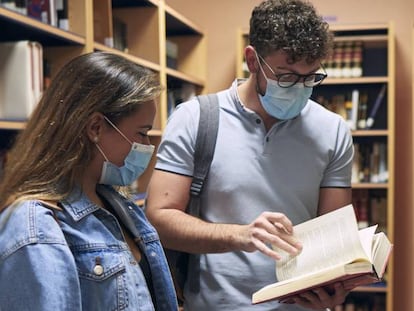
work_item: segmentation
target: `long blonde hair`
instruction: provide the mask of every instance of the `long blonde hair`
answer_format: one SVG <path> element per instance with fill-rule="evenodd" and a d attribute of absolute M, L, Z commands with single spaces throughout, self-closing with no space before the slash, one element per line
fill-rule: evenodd
<path fill-rule="evenodd" d="M 0 212 L 15 200 L 38 199 L 58 201 L 68 195 L 73 189 L 77 181 L 81 178 L 83 169 L 89 162 L 96 151 L 93 144 L 86 135 L 86 129 L 88 118 L 95 112 L 101 112 L 116 124 L 124 117 L 137 110 L 143 102 L 156 99 L 159 95 L 161 90 L 157 77 L 149 70 L 114 54 L 97 52 L 82 55 L 75 58 L 65 65 L 53 80 L 50 86 L 46 91 L 29 120 L 25 129 L 18 135 L 17 139 L 9 153 L 4 172 L 0 185 Z"/>

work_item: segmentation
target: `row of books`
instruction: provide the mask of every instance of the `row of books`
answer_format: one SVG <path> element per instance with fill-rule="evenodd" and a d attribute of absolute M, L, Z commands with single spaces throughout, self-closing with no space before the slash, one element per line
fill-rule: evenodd
<path fill-rule="evenodd" d="M 379 141 L 375 141 L 369 144 L 356 142 L 354 144 L 354 156 L 352 170 L 352 183 L 386 183 L 388 180 L 387 151 L 387 143 Z"/>
<path fill-rule="evenodd" d="M 338 42 L 335 42 L 332 53 L 331 54 L 326 61 L 324 65 L 326 71 L 329 77 L 336 78 L 342 78 L 361 77 L 363 74 L 362 66 L 363 58 L 363 45 L 362 41 L 342 41 Z"/>
<path fill-rule="evenodd" d="M 345 94 L 341 93 L 336 94 L 331 97 L 317 96 L 316 101 L 330 110 L 339 114 L 346 120 L 352 130 L 363 129 L 371 129 L 374 125 L 377 114 L 380 107 L 384 101 L 384 96 L 386 92 L 386 84 L 383 84 L 374 101 L 369 99 L 368 93 L 355 89 Z"/>
<path fill-rule="evenodd" d="M 0 0 L 0 5 L 8 9 L 30 17 L 38 20 L 42 22 L 65 30 L 69 30 L 68 9 L 68 0 Z"/>
<path fill-rule="evenodd" d="M 385 233 L 387 232 L 387 198 L 384 196 L 375 195 L 371 195 L 368 191 L 358 191 L 353 194 L 352 204 L 354 207 L 358 225 L 359 229 L 364 228 L 374 224 L 378 224 L 378 230 Z"/>
<path fill-rule="evenodd" d="M 341 305 L 336 306 L 333 310 L 334 311 L 380 311 L 385 310 L 386 305 L 385 302 L 385 296 L 383 295 L 374 295 L 369 299 L 366 297 L 360 297 L 352 299 Z"/>

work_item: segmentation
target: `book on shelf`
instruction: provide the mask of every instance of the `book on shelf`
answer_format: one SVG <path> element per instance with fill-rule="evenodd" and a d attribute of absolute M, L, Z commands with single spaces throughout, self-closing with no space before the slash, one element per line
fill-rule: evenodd
<path fill-rule="evenodd" d="M 352 183 L 361 183 L 365 182 L 374 183 L 386 183 L 388 180 L 387 155 L 387 146 L 386 142 L 376 141 L 370 143 L 364 143 L 354 142 L 354 156 L 352 168 Z"/>
<path fill-rule="evenodd" d="M 32 41 L 19 41 L 15 42 L 0 42 L 0 58 L 2 61 L 0 64 L 0 118 L 12 120 L 26 120 L 34 109 L 43 91 L 43 50 L 40 43 Z"/>
<path fill-rule="evenodd" d="M 55 1 L 57 19 L 58 27 L 64 30 L 68 31 L 69 29 L 69 25 L 68 6 L 68 0 L 52 0 Z"/>
<path fill-rule="evenodd" d="M 128 51 L 127 30 L 128 30 L 127 25 L 127 24 L 120 19 L 115 17 L 113 17 L 113 48 L 117 49 L 121 51 L 126 52 Z"/>
<path fill-rule="evenodd" d="M 294 236 L 302 242 L 303 246 L 302 252 L 298 256 L 293 256 L 274 246 L 272 247 L 282 256 L 281 260 L 276 261 L 276 274 L 278 281 L 262 288 L 252 294 L 252 303 L 256 304 L 271 300 L 287 301 L 292 297 L 300 293 L 319 287 L 323 287 L 330 292 L 334 283 L 339 281 L 343 282 L 345 288 L 349 290 L 358 286 L 379 282 L 384 274 L 393 246 L 387 237 L 383 232 L 375 233 L 377 226 L 372 226 L 362 229 L 358 229 L 354 207 L 350 204 L 344 207 L 294 226 Z"/>
<path fill-rule="evenodd" d="M 350 125 L 352 130 L 356 130 L 357 128 L 358 120 L 359 102 L 359 90 L 355 89 L 353 89 L 351 95 L 352 107 Z"/>
<path fill-rule="evenodd" d="M 361 41 L 339 41 L 334 43 L 333 51 L 325 63 L 324 67 L 329 77 L 334 78 L 352 78 L 361 77 L 363 73 L 362 69 L 362 65 L 363 45 Z"/>
<path fill-rule="evenodd" d="M 66 25 L 65 20 L 61 17 L 62 23 L 59 27 L 63 29 L 68 30 L 67 14 L 67 0 L 0 0 L 0 5 L 8 9 L 30 17 L 53 26 L 58 26 L 58 11 L 57 13 L 56 5 L 60 6 L 60 14 L 64 14 L 66 17 Z"/>
<path fill-rule="evenodd" d="M 366 121 L 366 126 L 367 128 L 371 128 L 374 124 L 376 115 L 383 101 L 384 96 L 387 86 L 385 83 L 381 88 L 380 91 L 377 96 L 374 103 L 369 115 Z"/>
<path fill-rule="evenodd" d="M 27 14 L 28 16 L 43 22 L 44 23 L 49 23 L 49 0 L 28 0 L 27 3 Z"/>
<path fill-rule="evenodd" d="M 170 40 L 166 40 L 166 53 L 167 63 L 167 67 L 174 69 L 177 69 L 178 63 L 178 44 Z"/>
<path fill-rule="evenodd" d="M 175 88 L 171 88 L 167 90 L 167 113 L 169 117 L 174 111 L 177 106 L 182 103 L 189 100 L 197 95 L 196 92 L 196 88 L 194 84 L 188 83 L 182 83 L 181 85 Z"/>

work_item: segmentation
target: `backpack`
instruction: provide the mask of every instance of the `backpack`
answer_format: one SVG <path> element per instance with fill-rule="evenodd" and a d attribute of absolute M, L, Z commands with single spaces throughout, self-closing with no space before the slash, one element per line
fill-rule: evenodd
<path fill-rule="evenodd" d="M 209 94 L 197 96 L 200 107 L 200 115 L 194 155 L 194 170 L 193 177 L 190 189 L 190 200 L 187 206 L 186 212 L 191 215 L 197 217 L 200 215 L 200 198 L 214 153 L 219 123 L 219 109 L 218 98 L 216 94 Z M 168 249 L 164 248 L 176 289 L 178 301 L 184 301 L 183 292 L 184 285 L 187 279 L 188 265 L 190 254 L 183 252 Z M 194 284 L 190 284 L 191 291 L 199 292 L 199 281 Z M 192 254 L 197 262 L 199 263 L 198 254 Z M 193 272 L 199 274 L 199 266 Z"/>

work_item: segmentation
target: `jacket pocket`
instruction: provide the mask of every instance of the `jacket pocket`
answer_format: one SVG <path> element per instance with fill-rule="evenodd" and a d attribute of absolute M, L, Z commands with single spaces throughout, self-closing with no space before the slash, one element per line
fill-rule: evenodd
<path fill-rule="evenodd" d="M 128 306 L 128 291 L 125 273 L 126 269 L 122 254 L 114 251 L 102 250 L 97 251 L 91 251 L 74 254 L 78 270 L 82 295 L 82 305 L 84 310 L 125 310 Z"/>

